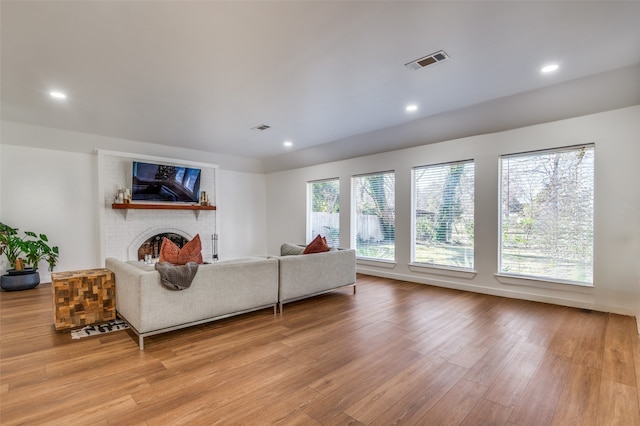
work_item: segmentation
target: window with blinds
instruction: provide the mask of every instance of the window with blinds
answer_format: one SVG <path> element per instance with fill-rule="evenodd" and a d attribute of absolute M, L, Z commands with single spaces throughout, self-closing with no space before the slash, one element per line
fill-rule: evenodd
<path fill-rule="evenodd" d="M 356 257 L 390 261 L 395 260 L 395 173 L 391 171 L 365 175 L 355 176 L 352 179 L 354 214 L 353 220 L 355 241 L 351 245 L 356 248 Z"/>
<path fill-rule="evenodd" d="M 340 238 L 339 221 L 340 206 L 339 193 L 339 178 L 310 182 L 308 184 L 308 209 L 307 242 L 309 242 L 319 234 L 325 237 L 329 246 L 334 247 L 338 247 Z"/>
<path fill-rule="evenodd" d="M 501 156 L 500 227 L 500 273 L 541 278 L 579 284 L 593 284 L 594 210 L 594 145 L 583 145 L 552 150 Z"/>
<path fill-rule="evenodd" d="M 474 269 L 474 161 L 464 161 L 451 163 L 415 167 L 412 174 L 413 184 L 413 235 L 412 262 L 448 267 Z"/>

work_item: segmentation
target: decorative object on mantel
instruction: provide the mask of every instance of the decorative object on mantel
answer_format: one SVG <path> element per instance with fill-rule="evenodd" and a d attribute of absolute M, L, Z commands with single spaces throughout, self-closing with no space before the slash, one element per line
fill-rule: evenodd
<path fill-rule="evenodd" d="M 209 198 L 207 193 L 205 192 L 207 191 L 201 191 L 200 195 L 199 202 L 201 206 L 209 206 Z"/>
<path fill-rule="evenodd" d="M 131 194 L 130 189 L 127 188 L 123 189 L 119 189 L 115 194 L 114 199 L 114 203 L 121 204 L 127 204 L 131 202 Z"/>
<path fill-rule="evenodd" d="M 17 228 L 13 228 L 0 222 L 0 254 L 5 254 L 11 268 L 0 279 L 0 287 L 6 291 L 25 290 L 35 288 L 40 282 L 40 277 L 37 269 L 41 260 L 46 260 L 49 265 L 49 270 L 52 271 L 58 261 L 59 251 L 57 246 L 49 247 L 48 238 L 45 234 L 38 234 L 26 230 L 21 237 Z"/>
<path fill-rule="evenodd" d="M 92 325 L 86 326 L 80 329 L 70 331 L 72 339 L 78 339 L 91 336 L 102 334 L 110 333 L 116 331 L 129 329 L 130 328 L 127 323 L 120 319 L 116 319 L 104 324 Z"/>

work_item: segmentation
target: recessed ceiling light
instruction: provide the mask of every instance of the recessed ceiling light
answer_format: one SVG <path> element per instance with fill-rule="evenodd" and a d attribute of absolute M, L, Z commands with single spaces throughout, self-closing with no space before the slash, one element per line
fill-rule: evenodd
<path fill-rule="evenodd" d="M 68 96 L 64 93 L 59 91 L 50 91 L 49 94 L 52 97 L 56 99 L 66 99 L 67 97 Z"/>
<path fill-rule="evenodd" d="M 410 105 L 409 105 L 405 108 L 407 112 L 413 112 L 417 110 L 418 108 L 418 106 L 414 104 Z"/>
<path fill-rule="evenodd" d="M 556 71 L 559 67 L 559 65 L 557 64 L 549 64 L 540 69 L 542 73 L 550 73 Z"/>
<path fill-rule="evenodd" d="M 284 141 L 283 144 L 285 147 L 289 147 L 293 146 L 293 143 L 291 141 L 287 140 L 288 141 Z"/>

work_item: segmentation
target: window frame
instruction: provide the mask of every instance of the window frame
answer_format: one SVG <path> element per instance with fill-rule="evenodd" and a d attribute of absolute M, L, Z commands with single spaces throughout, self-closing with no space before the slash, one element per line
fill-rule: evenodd
<path fill-rule="evenodd" d="M 385 170 L 381 171 L 351 175 L 351 210 L 350 221 L 351 225 L 350 246 L 356 250 L 356 259 L 361 263 L 365 263 L 370 262 L 378 264 L 384 264 L 395 265 L 396 261 L 396 240 L 395 236 L 396 220 L 395 214 L 396 206 L 396 196 L 397 182 L 395 170 Z M 393 177 L 393 210 L 394 216 L 393 224 L 394 228 L 393 249 L 393 258 L 389 259 L 380 257 L 363 256 L 358 254 L 358 244 L 357 240 L 358 230 L 358 198 L 357 194 L 358 188 L 358 179 L 371 176 L 383 175 L 391 174 Z"/>
<path fill-rule="evenodd" d="M 313 240 L 316 236 L 313 231 L 313 225 L 312 214 L 314 213 L 313 208 L 313 185 L 318 183 L 333 182 L 337 182 L 338 198 L 338 214 L 337 227 L 338 233 L 337 240 L 334 244 L 334 239 L 328 238 L 328 245 L 338 247 L 340 240 L 340 210 L 341 206 L 340 199 L 340 177 L 333 177 L 335 178 L 330 178 L 307 181 L 307 209 L 306 234 L 307 244 Z"/>
<path fill-rule="evenodd" d="M 543 288 L 554 288 L 548 286 L 555 284 L 565 284 L 580 287 L 593 288 L 595 283 L 595 227 L 596 181 L 595 176 L 596 172 L 595 143 L 588 143 L 536 150 L 511 153 L 500 155 L 498 162 L 498 218 L 497 271 L 494 276 L 501 282 L 505 284 L 520 284 L 531 285 Z M 591 209 L 591 281 L 581 281 L 562 278 L 554 276 L 540 275 L 520 273 L 514 273 L 502 270 L 504 237 L 503 226 L 503 184 L 504 180 L 503 173 L 504 164 L 503 160 L 507 158 L 513 158 L 537 155 L 551 154 L 576 151 L 582 149 L 591 149 L 593 153 L 593 160 L 591 176 L 592 178 Z"/>
<path fill-rule="evenodd" d="M 475 239 L 475 159 L 465 159 L 431 164 L 421 165 L 412 167 L 411 172 L 411 235 L 410 266 L 418 268 L 423 268 L 436 269 L 446 271 L 453 271 L 465 273 L 475 273 L 475 240 L 472 240 L 471 247 L 472 263 L 471 267 L 450 265 L 420 261 L 416 259 L 417 218 L 416 211 L 418 201 L 416 195 L 417 188 L 416 171 L 444 166 L 472 164 L 473 168 L 472 206 L 473 210 L 472 215 L 474 239 Z"/>

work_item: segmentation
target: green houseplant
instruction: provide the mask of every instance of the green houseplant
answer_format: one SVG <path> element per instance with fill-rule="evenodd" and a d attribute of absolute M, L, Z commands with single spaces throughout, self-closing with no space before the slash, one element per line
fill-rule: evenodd
<path fill-rule="evenodd" d="M 49 270 L 52 271 L 58 261 L 59 255 L 59 251 L 58 247 L 49 245 L 48 237 L 44 234 L 37 234 L 30 231 L 26 231 L 20 234 L 18 229 L 9 226 L 0 222 L 0 254 L 4 254 L 9 262 L 10 268 L 5 275 L 1 276 L 1 287 L 6 290 L 21 290 L 35 287 L 40 283 L 40 278 L 37 269 L 41 260 L 45 260 L 49 266 Z"/>

